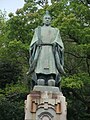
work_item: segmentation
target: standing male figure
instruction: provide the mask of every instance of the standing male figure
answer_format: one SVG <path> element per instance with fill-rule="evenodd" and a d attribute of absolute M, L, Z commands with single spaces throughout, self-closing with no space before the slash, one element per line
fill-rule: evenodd
<path fill-rule="evenodd" d="M 43 26 L 38 26 L 35 30 L 35 32 L 32 40 L 30 46 L 30 57 L 29 61 L 30 67 L 30 73 L 34 73 L 35 77 L 36 75 L 36 81 L 34 78 L 33 82 L 35 86 L 35 84 L 42 85 L 48 85 L 57 86 L 59 82 L 58 76 L 65 73 L 64 72 L 63 67 L 64 63 L 63 56 L 64 58 L 63 52 L 64 54 L 64 48 L 63 43 L 60 36 L 59 30 L 50 26 L 51 21 L 51 17 L 48 12 L 47 10 L 46 13 L 43 18 Z"/>

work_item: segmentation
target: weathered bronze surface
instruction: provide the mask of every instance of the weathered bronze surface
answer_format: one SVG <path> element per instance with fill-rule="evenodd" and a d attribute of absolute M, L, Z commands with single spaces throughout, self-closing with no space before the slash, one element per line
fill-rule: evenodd
<path fill-rule="evenodd" d="M 65 73 L 63 68 L 64 62 L 64 46 L 61 38 L 59 29 L 51 27 L 50 25 L 51 21 L 51 18 L 49 14 L 47 13 L 46 13 L 43 18 L 43 24 L 45 25 L 41 26 L 38 26 L 35 30 L 35 32 L 32 40 L 30 46 L 30 58 L 29 60 L 30 68 L 29 72 L 33 75 L 34 84 L 40 84 L 40 82 L 38 80 L 38 83 L 37 82 L 38 78 L 40 80 L 43 79 L 45 79 L 43 80 L 45 81 L 41 82 L 41 84 L 47 85 L 51 85 L 56 86 L 58 85 L 60 79 L 60 75 Z M 49 83 L 47 82 L 51 79 L 53 79 Z M 55 84 L 54 81 L 52 81 L 55 80 Z"/>

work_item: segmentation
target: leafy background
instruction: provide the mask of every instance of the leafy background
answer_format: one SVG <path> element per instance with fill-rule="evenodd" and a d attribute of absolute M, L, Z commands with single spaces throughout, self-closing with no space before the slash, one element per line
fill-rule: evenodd
<path fill-rule="evenodd" d="M 26 73 L 28 71 L 29 67 L 28 60 L 29 62 L 29 46 L 33 36 L 34 30 L 38 25 L 42 25 L 42 18 L 46 10 L 50 10 L 49 11 L 52 17 L 52 25 L 53 27 L 57 27 L 60 31 L 62 39 L 64 43 L 65 49 L 65 63 L 64 68 L 66 72 L 66 76 L 62 76 L 62 78 L 61 85 L 63 94 L 65 95 L 67 100 L 68 114 L 67 113 L 68 120 L 90 120 L 90 1 L 88 0 L 52 0 L 52 5 L 49 6 L 48 3 L 34 2 L 31 0 L 25 0 L 25 4 L 24 4 L 23 8 L 17 10 L 15 16 L 13 13 L 9 13 L 9 17 L 10 17 L 7 21 L 6 17 L 6 13 L 0 10 L 0 120 L 20 120 L 24 119 L 24 99 L 25 101 L 27 95 L 30 92 L 31 88 L 30 84 L 31 80 L 30 76 L 27 76 Z M 41 6 L 38 10 L 37 4 Z"/>

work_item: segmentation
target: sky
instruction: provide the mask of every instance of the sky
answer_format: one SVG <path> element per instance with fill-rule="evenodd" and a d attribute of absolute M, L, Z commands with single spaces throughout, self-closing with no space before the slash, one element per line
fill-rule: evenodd
<path fill-rule="evenodd" d="M 7 14 L 11 12 L 15 13 L 17 9 L 22 8 L 24 4 L 24 0 L 0 0 L 0 11 L 1 9 L 3 13 L 4 9 L 7 13 Z"/>
<path fill-rule="evenodd" d="M 17 9 L 19 9 L 23 7 L 25 2 L 23 1 L 25 0 L 0 0 L 0 11 L 1 9 L 3 13 L 4 9 L 6 12 L 6 16 L 8 19 L 8 15 L 10 12 L 15 13 Z M 51 0 L 47 0 L 49 1 L 49 6 L 51 4 Z"/>

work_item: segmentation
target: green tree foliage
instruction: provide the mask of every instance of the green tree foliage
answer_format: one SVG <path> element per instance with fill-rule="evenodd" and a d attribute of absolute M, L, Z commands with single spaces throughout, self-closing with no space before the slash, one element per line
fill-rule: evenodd
<path fill-rule="evenodd" d="M 15 120 L 19 120 L 17 119 L 21 120 L 24 119 L 24 101 L 26 98 L 27 93 L 28 95 L 28 90 L 26 86 L 21 83 L 19 83 L 15 85 L 10 85 L 6 86 L 5 90 L 1 91 L 3 90 L 0 90 L 0 119 L 3 120 L 10 120 L 8 119 Z"/>
<path fill-rule="evenodd" d="M 45 10 L 49 10 L 50 13 L 52 17 L 52 25 L 53 27 L 57 27 L 60 31 L 64 43 L 65 49 L 65 65 L 64 67 L 66 72 L 66 76 L 62 76 L 61 87 L 62 85 L 62 90 L 67 99 L 68 107 L 68 120 L 89 120 L 90 118 L 90 63 L 90 10 L 89 6 L 90 4 L 88 0 L 54 0 L 52 1 L 52 5 L 45 4 L 38 2 L 39 3 L 34 2 L 31 0 L 25 0 L 25 4 L 24 4 L 23 8 L 17 10 L 15 15 L 12 13 L 9 14 L 10 19 L 6 21 L 5 18 L 5 13 L 0 12 L 0 68 L 0 102 L 1 100 L 0 109 L 1 107 L 0 116 L 1 120 L 7 120 L 12 119 L 10 120 L 16 119 L 14 120 L 24 119 L 24 101 L 29 90 L 28 89 L 25 85 L 26 76 L 26 72 L 28 71 L 29 66 L 28 62 L 29 56 L 28 49 L 29 51 L 29 45 L 32 39 L 33 34 L 35 29 L 38 25 L 42 25 L 42 18 L 45 12 Z M 5 116 L 3 116 L 3 112 L 4 110 Z M 37 3 L 40 7 L 38 9 Z M 19 116 L 18 117 L 18 112 L 20 112 Z M 9 108 L 9 112 L 7 114 L 7 112 Z"/>
<path fill-rule="evenodd" d="M 0 119 L 3 120 L 9 120 L 9 119 L 13 120 L 24 119 L 24 100 L 26 99 L 26 95 L 27 95 L 29 90 L 28 90 L 26 85 L 24 84 L 25 78 L 25 76 L 27 69 L 28 58 L 26 54 L 28 54 L 28 44 L 23 44 L 22 41 L 18 40 L 17 41 L 14 37 L 12 40 L 8 37 L 10 32 L 10 29 L 6 29 L 8 28 L 8 20 L 5 19 L 5 13 L 0 12 Z"/>

